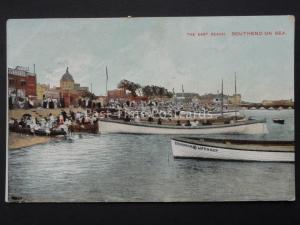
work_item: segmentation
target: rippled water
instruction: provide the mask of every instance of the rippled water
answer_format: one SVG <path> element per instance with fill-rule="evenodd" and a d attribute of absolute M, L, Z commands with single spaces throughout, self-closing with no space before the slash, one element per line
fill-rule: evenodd
<path fill-rule="evenodd" d="M 111 201 L 115 202 L 140 201 L 234 201 L 261 200 L 293 200 L 295 195 L 294 163 L 242 162 L 222 161 L 210 161 L 190 159 L 173 159 L 171 149 L 170 140 L 171 136 L 163 135 L 138 135 L 112 134 L 100 135 L 74 134 L 72 142 L 66 140 L 52 141 L 48 144 L 34 146 L 17 150 L 8 150 L 8 187 L 9 201 L 12 196 L 22 197 L 25 202 L 88 202 Z M 294 110 L 276 110 L 250 110 L 243 113 L 260 118 L 267 117 L 269 134 L 256 138 L 289 140 L 294 139 Z M 275 117 L 284 118 L 286 122 L 283 126 L 273 123 L 271 119 Z M 239 135 L 233 135 L 237 138 L 252 138 L 251 136 Z"/>

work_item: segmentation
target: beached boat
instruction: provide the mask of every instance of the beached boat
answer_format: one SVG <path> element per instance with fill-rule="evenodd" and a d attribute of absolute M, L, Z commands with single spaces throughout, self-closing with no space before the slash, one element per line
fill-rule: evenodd
<path fill-rule="evenodd" d="M 273 121 L 275 123 L 284 124 L 285 120 L 284 122 L 284 119 L 280 119 L 274 118 Z"/>
<path fill-rule="evenodd" d="M 63 135 L 67 135 L 67 131 L 58 127 L 59 128 L 45 129 L 46 128 L 35 129 L 27 127 L 21 127 L 13 125 L 10 125 L 9 127 L 9 131 L 18 133 L 34 135 L 41 136 L 49 136 L 47 135 L 54 136 Z"/>
<path fill-rule="evenodd" d="M 253 161 L 260 161 L 295 162 L 295 156 L 294 141 L 270 141 L 248 140 L 231 140 L 208 138 L 203 138 L 183 137 L 181 138 L 172 138 L 171 142 L 172 146 L 172 153 L 175 158 L 198 158 L 207 159 L 230 160 Z"/>
<path fill-rule="evenodd" d="M 57 129 L 38 129 L 33 131 L 34 134 L 40 136 L 52 136 L 67 135 L 67 132 L 63 129 L 55 128 Z"/>
<path fill-rule="evenodd" d="M 74 124 L 70 125 L 69 130 L 70 128 L 70 132 L 77 132 L 94 133 L 98 133 L 98 123 L 92 123 L 94 124 L 88 123 L 84 124 Z"/>
<path fill-rule="evenodd" d="M 121 133 L 144 134 L 201 134 L 224 133 L 236 133 L 255 134 L 259 134 L 268 133 L 268 131 L 265 120 L 256 120 L 238 121 L 234 123 L 224 124 L 203 125 L 197 126 L 184 126 L 164 125 L 160 125 L 152 123 L 130 122 L 126 122 L 118 120 L 104 119 L 99 120 L 99 133 Z"/>
<path fill-rule="evenodd" d="M 50 132 L 50 136 L 66 135 L 68 134 L 67 131 L 66 131 L 63 129 L 51 129 Z"/>
<path fill-rule="evenodd" d="M 19 133 L 28 134 L 32 134 L 34 133 L 31 128 L 26 128 L 28 127 L 23 128 L 18 126 L 13 125 L 9 125 L 9 131 Z"/>

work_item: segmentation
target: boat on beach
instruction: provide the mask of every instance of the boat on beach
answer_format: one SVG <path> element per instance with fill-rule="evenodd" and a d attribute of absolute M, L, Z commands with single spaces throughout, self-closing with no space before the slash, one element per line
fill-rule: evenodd
<path fill-rule="evenodd" d="M 56 136 L 63 135 L 63 136 L 67 135 L 67 132 L 63 129 L 55 128 L 57 129 L 48 129 L 50 130 L 41 129 L 33 130 L 33 134 L 40 136 Z"/>
<path fill-rule="evenodd" d="M 283 124 L 284 124 L 285 120 L 284 122 L 284 119 L 279 119 L 275 118 L 273 119 L 272 119 L 274 123 Z"/>
<path fill-rule="evenodd" d="M 93 133 L 98 133 L 99 128 L 98 127 L 98 123 L 92 123 L 94 124 L 88 123 L 84 124 L 74 124 L 70 125 L 69 129 L 71 133 L 72 132 L 76 132 Z"/>
<path fill-rule="evenodd" d="M 64 136 L 68 134 L 67 130 L 62 128 L 63 127 L 58 127 L 49 129 L 43 128 L 34 129 L 29 127 L 22 127 L 13 125 L 9 125 L 9 131 L 12 132 L 24 134 L 42 136 L 57 136 L 62 135 Z"/>
<path fill-rule="evenodd" d="M 226 133 L 232 133 L 255 134 L 260 134 L 269 133 L 266 125 L 266 120 L 255 120 L 237 121 L 233 123 L 205 125 L 189 126 L 185 126 L 167 125 L 151 123 L 135 122 L 127 122 L 119 120 L 101 119 L 99 122 L 99 133 L 118 133 L 141 134 L 203 134 Z"/>
<path fill-rule="evenodd" d="M 258 161 L 281 162 L 295 162 L 295 152 L 294 141 L 281 141 L 251 140 L 224 139 L 210 138 L 186 137 L 180 137 L 178 138 L 172 138 L 171 143 L 173 156 L 176 158 L 194 158 L 205 159 L 226 160 L 249 161 Z"/>

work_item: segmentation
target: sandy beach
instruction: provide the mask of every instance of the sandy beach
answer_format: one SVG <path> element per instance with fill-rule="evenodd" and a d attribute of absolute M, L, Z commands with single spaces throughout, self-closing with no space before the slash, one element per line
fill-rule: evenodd
<path fill-rule="evenodd" d="M 22 134 L 11 132 L 9 132 L 8 143 L 8 149 L 11 150 L 27 147 L 38 144 L 43 144 L 49 142 L 51 138 L 47 136 L 38 136 Z"/>
<path fill-rule="evenodd" d="M 49 142 L 51 139 L 56 137 L 42 136 L 30 135 L 17 133 L 13 132 L 9 132 L 8 137 L 8 146 L 9 150 L 23 148 L 23 147 L 27 147 L 38 144 L 43 144 Z M 17 109 L 9 110 L 8 113 L 8 119 L 13 118 L 19 120 L 21 119 L 24 114 L 29 114 L 33 116 L 34 117 L 48 117 L 50 113 L 55 116 L 59 116 L 61 112 L 62 108 L 50 109 L 46 109 L 42 108 L 38 109 L 34 108 L 36 109 Z M 70 110 L 74 111 L 75 112 L 79 111 L 80 112 L 85 112 L 86 110 L 87 109 L 79 108 L 66 108 L 62 109 L 64 110 L 69 114 Z"/>

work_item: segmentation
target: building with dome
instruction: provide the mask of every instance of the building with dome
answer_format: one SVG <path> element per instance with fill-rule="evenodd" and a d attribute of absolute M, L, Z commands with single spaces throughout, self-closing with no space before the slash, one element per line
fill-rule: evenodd
<path fill-rule="evenodd" d="M 62 76 L 61 80 L 60 81 L 60 85 L 61 91 L 65 91 L 74 90 L 75 83 L 73 77 L 69 72 L 68 67 L 67 67 L 66 71 Z"/>
<path fill-rule="evenodd" d="M 76 105 L 83 92 L 87 92 L 89 91 L 88 87 L 81 87 L 79 83 L 75 83 L 75 81 L 72 75 L 70 74 L 68 66 L 66 70 L 66 71 L 62 76 L 60 80 L 60 93 L 61 97 L 64 101 L 65 107 L 69 107 L 69 105 Z"/>

